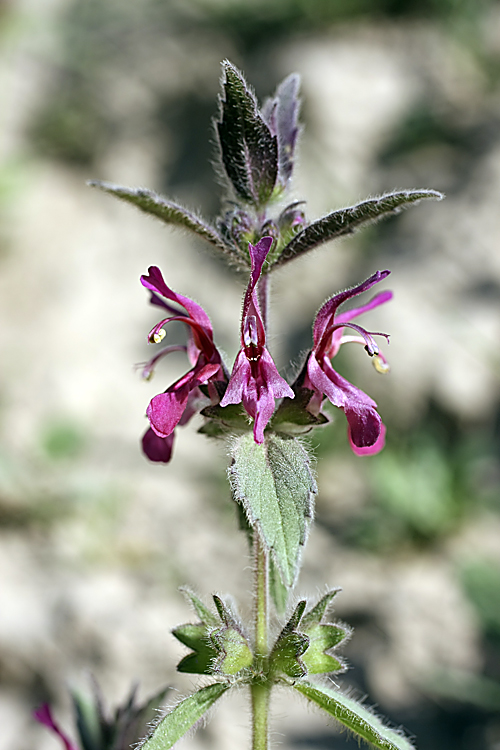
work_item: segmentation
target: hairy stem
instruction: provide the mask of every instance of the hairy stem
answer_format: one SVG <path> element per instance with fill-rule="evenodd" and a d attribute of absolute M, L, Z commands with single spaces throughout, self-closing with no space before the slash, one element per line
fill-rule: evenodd
<path fill-rule="evenodd" d="M 260 664 L 260 670 L 262 674 L 262 680 L 257 679 L 251 686 L 252 710 L 253 750 L 268 750 L 269 744 L 269 728 L 268 723 L 270 688 L 270 684 L 267 678 L 268 638 L 268 603 L 269 599 L 268 582 L 268 560 L 266 551 L 261 541 L 257 530 L 255 530 L 254 540 L 255 558 L 255 654 Z"/>
<path fill-rule="evenodd" d="M 252 725 L 253 733 L 252 750 L 268 750 L 269 746 L 269 731 L 268 720 L 269 706 L 270 688 L 268 683 L 254 683 L 251 688 L 252 706 Z"/>

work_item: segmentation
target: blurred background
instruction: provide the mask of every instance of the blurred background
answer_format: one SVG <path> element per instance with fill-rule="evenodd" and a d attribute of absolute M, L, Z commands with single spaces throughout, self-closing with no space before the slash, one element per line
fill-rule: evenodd
<path fill-rule="evenodd" d="M 52 750 L 58 741 L 31 720 L 32 708 L 48 700 L 68 733 L 74 736 L 67 685 L 89 689 L 89 673 L 96 675 L 111 705 L 122 699 L 135 679 L 144 697 L 167 683 L 188 691 L 192 680 L 174 672 L 183 650 L 168 631 L 192 617 L 177 587 L 186 583 L 200 594 L 233 592 L 248 612 L 252 575 L 245 538 L 238 532 L 225 474 L 227 458 L 224 446 L 195 434 L 202 421 L 180 430 L 170 466 L 149 465 L 138 449 L 147 401 L 187 370 L 181 354 L 164 362 L 151 383 L 143 383 L 132 365 L 150 356 L 145 334 L 158 318 L 138 280 L 150 264 L 159 264 L 170 287 L 201 302 L 213 321 L 217 342 L 231 359 L 236 354 L 243 279 L 237 278 L 202 244 L 84 185 L 91 178 L 156 189 L 211 218 L 220 207 L 210 162 L 221 60 L 227 57 L 247 74 L 262 101 L 289 72 L 301 73 L 304 127 L 291 200 L 306 198 L 308 219 L 393 188 L 434 188 L 448 194 L 444 203 L 424 203 L 348 239 L 328 244 L 275 274 L 271 348 L 281 368 L 308 346 L 313 315 L 327 296 L 388 266 L 395 300 L 364 318 L 369 329 L 391 332 L 389 376 L 378 376 L 360 347 L 344 347 L 335 367 L 376 398 L 388 430 L 388 446 L 378 457 L 359 459 L 348 450 L 343 413 L 310 440 L 318 460 L 317 522 L 310 536 L 297 593 L 317 593 L 341 585 L 335 615 L 356 628 L 344 652 L 352 668 L 338 682 L 368 696 L 395 725 L 404 725 L 425 750 L 500 750 L 500 4 L 491 0 L 34 0 L 0 0 L 0 749 Z M 273 738 L 285 748 L 355 748 L 355 743 L 300 701 L 276 695 Z M 250 722 L 242 694 L 220 705 L 211 722 L 182 745 L 187 749 L 248 747 Z"/>

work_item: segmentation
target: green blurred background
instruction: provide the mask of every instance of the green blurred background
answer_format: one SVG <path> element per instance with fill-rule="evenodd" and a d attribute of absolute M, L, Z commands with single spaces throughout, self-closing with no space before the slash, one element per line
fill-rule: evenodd
<path fill-rule="evenodd" d="M 185 371 L 184 359 L 172 357 L 149 384 L 142 384 L 132 365 L 148 357 L 145 335 L 157 317 L 137 279 L 151 263 L 160 265 L 171 287 L 200 301 L 212 318 L 218 342 L 231 359 L 237 348 L 242 283 L 200 244 L 84 186 L 90 177 L 154 188 L 212 217 L 220 208 L 210 163 L 221 60 L 227 57 L 245 72 L 262 100 L 292 70 L 302 74 L 303 132 L 292 198 L 306 198 L 309 219 L 389 189 L 428 187 L 446 192 L 446 202 L 419 206 L 341 242 L 331 243 L 280 272 L 275 279 L 271 347 L 281 367 L 309 346 L 312 316 L 327 296 L 381 268 L 391 267 L 394 301 L 366 318 L 369 329 L 391 332 L 391 375 L 378 376 L 359 347 L 343 348 L 337 368 L 376 398 L 388 428 L 388 447 L 377 457 L 359 460 L 347 449 L 343 414 L 311 441 L 317 456 L 320 492 L 298 592 L 312 594 L 326 585 L 343 587 L 336 614 L 356 628 L 346 653 L 352 669 L 338 682 L 355 687 L 395 723 L 405 725 L 425 750 L 500 750 L 500 210 L 500 4 L 482 0 L 2 0 L 0 8 L 0 708 L 2 750 L 49 750 L 58 744 L 29 718 L 33 707 L 48 699 L 67 728 L 71 726 L 65 684 L 87 687 L 91 671 L 114 704 L 137 678 L 145 695 L 167 682 L 187 691 L 190 681 L 174 672 L 181 651 L 168 630 L 190 616 L 177 587 L 186 582 L 202 595 L 231 592 L 249 606 L 252 573 L 244 539 L 238 534 L 225 476 L 225 448 L 196 434 L 194 423 L 180 432 L 171 466 L 150 466 L 138 452 L 147 401 Z M 352 748 L 355 744 L 302 705 L 277 696 L 274 738 L 288 748 Z M 247 747 L 248 721 L 243 695 L 224 703 L 209 725 L 184 743 L 186 749 Z"/>

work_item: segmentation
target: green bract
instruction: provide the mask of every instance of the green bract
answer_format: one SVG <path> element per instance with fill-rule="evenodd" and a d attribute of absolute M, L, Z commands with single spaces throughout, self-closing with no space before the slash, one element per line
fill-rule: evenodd
<path fill-rule="evenodd" d="M 278 676 L 280 672 L 290 677 L 297 678 L 310 674 L 329 673 L 343 671 L 345 667 L 343 663 L 326 652 L 339 645 L 351 633 L 347 627 L 334 624 L 321 622 L 332 599 L 339 590 L 328 592 L 305 616 L 306 601 L 302 600 L 298 603 L 291 617 L 278 638 L 270 654 L 270 673 Z"/>
<path fill-rule="evenodd" d="M 184 590 L 201 621 L 197 623 L 188 623 L 177 627 L 171 632 L 178 640 L 193 651 L 178 663 L 177 671 L 207 675 L 214 674 L 233 676 L 253 663 L 253 654 L 236 616 L 220 597 L 214 594 L 213 598 L 217 611 L 217 616 L 213 613 L 191 592 Z"/>

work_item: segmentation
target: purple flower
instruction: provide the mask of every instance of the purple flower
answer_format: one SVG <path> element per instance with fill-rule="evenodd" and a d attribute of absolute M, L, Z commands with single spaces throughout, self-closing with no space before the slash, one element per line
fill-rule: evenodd
<path fill-rule="evenodd" d="M 206 313 L 199 305 L 190 299 L 174 292 L 167 286 L 159 269 L 153 266 L 148 269 L 148 276 L 141 276 L 141 283 L 152 292 L 151 302 L 167 310 L 169 316 L 161 320 L 150 332 L 148 338 L 151 343 L 160 343 L 165 336 L 164 325 L 172 321 L 181 321 L 189 327 L 188 346 L 167 346 L 143 366 L 143 377 L 149 378 L 155 366 L 160 359 L 173 351 L 183 350 L 187 352 L 188 358 L 193 367 L 163 393 L 154 397 L 148 406 L 147 413 L 151 427 L 143 437 L 142 443 L 144 451 L 151 461 L 166 462 L 170 461 L 174 437 L 173 433 L 176 426 L 186 424 L 201 406 L 218 403 L 219 397 L 216 382 L 227 383 L 227 376 L 220 355 L 214 343 L 212 326 Z M 185 311 L 180 311 L 164 301 L 162 297 L 183 307 Z M 205 397 L 200 389 L 200 385 L 207 385 L 209 396 Z"/>
<path fill-rule="evenodd" d="M 48 704 L 43 704 L 41 707 L 33 712 L 33 717 L 40 723 L 46 726 L 59 736 L 64 744 L 65 750 L 78 750 L 78 749 L 59 728 L 52 716 L 50 708 Z"/>
<path fill-rule="evenodd" d="M 307 408 L 313 413 L 318 414 L 325 395 L 330 402 L 344 411 L 348 422 L 348 431 L 350 443 L 354 452 L 359 455 L 370 455 L 378 452 L 384 447 L 385 428 L 376 409 L 377 405 L 369 396 L 346 380 L 333 369 L 331 361 L 343 343 L 353 342 L 362 343 L 369 355 L 373 357 L 376 368 L 380 371 L 388 371 L 388 366 L 373 337 L 375 335 L 388 336 L 380 333 L 371 333 L 357 324 L 351 322 L 353 318 L 390 300 L 393 296 L 390 291 L 381 292 L 366 304 L 337 315 L 337 309 L 345 301 L 367 290 L 389 275 L 390 271 L 379 271 L 358 286 L 340 293 L 328 300 L 318 312 L 313 327 L 313 347 L 307 362 L 307 371 L 303 383 L 304 387 L 314 391 Z M 343 330 L 347 327 L 354 330 L 358 336 L 345 336 Z"/>
<path fill-rule="evenodd" d="M 293 398 L 294 394 L 290 386 L 280 375 L 266 347 L 266 333 L 257 297 L 257 284 L 261 275 L 262 268 L 273 241 L 271 237 L 264 237 L 255 246 L 248 244 L 252 267 L 251 274 L 244 300 L 241 327 L 241 348 L 236 358 L 226 392 L 220 403 L 222 407 L 232 404 L 242 403 L 246 411 L 254 420 L 254 439 L 258 444 L 264 441 L 264 430 L 275 409 L 275 398 L 286 397 Z"/>

